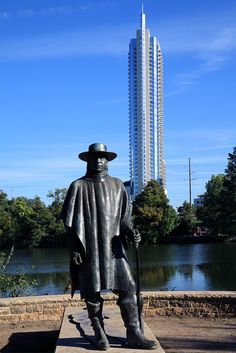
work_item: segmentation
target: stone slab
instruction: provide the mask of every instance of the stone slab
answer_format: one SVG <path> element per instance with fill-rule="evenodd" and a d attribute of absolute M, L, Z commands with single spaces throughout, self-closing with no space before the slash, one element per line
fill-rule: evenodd
<path fill-rule="evenodd" d="M 93 338 L 93 331 L 91 327 L 90 322 L 87 316 L 87 310 L 82 308 L 77 308 L 68 307 L 65 310 L 59 337 L 56 346 L 55 353 L 82 353 L 97 352 Z M 106 333 L 111 347 L 108 351 L 110 353 L 122 353 L 120 352 L 135 353 L 148 352 L 152 351 L 156 353 L 165 353 L 157 340 L 157 348 L 152 350 L 148 349 L 132 349 L 127 347 L 125 343 L 125 329 L 118 309 L 110 306 L 105 306 L 104 311 L 104 321 Z M 156 340 L 152 332 L 145 323 L 144 328 L 145 337 L 152 340 Z"/>

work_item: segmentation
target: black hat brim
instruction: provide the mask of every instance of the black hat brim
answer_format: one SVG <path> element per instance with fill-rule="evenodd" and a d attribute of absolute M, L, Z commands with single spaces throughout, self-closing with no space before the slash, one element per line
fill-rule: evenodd
<path fill-rule="evenodd" d="M 79 158 L 84 161 L 87 162 L 90 155 L 95 154 L 105 155 L 104 156 L 108 161 L 110 161 L 114 160 L 117 156 L 117 154 L 113 152 L 98 151 L 90 152 L 86 152 L 88 151 L 84 152 L 83 152 L 78 155 Z"/>

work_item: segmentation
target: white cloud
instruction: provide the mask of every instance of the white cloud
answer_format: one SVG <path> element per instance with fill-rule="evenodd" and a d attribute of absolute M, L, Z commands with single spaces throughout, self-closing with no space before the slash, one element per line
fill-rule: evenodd
<path fill-rule="evenodd" d="M 221 129 L 212 127 L 207 129 L 193 129 L 169 130 L 166 132 L 166 136 L 167 142 L 175 139 L 179 141 L 179 142 L 184 141 L 186 145 L 191 141 L 192 141 L 190 148 L 194 146 L 194 142 L 199 146 L 206 146 L 203 148 L 213 148 L 217 147 L 217 148 L 225 146 L 227 147 L 231 146 L 231 147 L 235 144 L 236 134 L 236 128 L 223 128 Z M 193 150 L 192 148 L 188 150 Z M 196 149 L 196 147 L 193 148 Z"/>
<path fill-rule="evenodd" d="M 220 164 L 223 162 L 225 162 L 222 156 L 214 156 L 211 155 L 207 156 L 202 156 L 194 158 L 191 158 L 192 164 L 202 165 L 205 164 Z M 188 161 L 187 158 L 175 158 L 171 159 L 167 159 L 165 163 L 169 166 L 173 165 L 186 166 L 188 165 Z"/>
<path fill-rule="evenodd" d="M 210 146 L 200 147 L 198 146 L 197 148 L 193 148 L 189 149 L 189 151 L 194 152 L 202 152 L 211 151 L 228 150 L 228 151 L 232 150 L 232 144 L 227 144 L 229 145 L 222 145 Z"/>
<path fill-rule="evenodd" d="M 219 70 L 231 60 L 232 54 L 236 49 L 236 26 L 231 24 L 224 23 L 223 25 L 218 25 L 213 31 L 209 29 L 209 25 L 201 22 L 202 32 L 205 26 L 205 33 L 200 33 L 196 30 L 194 21 L 193 23 L 189 28 L 188 34 L 182 36 L 182 31 L 178 32 L 178 28 L 176 36 L 180 37 L 182 41 L 178 41 L 175 37 L 177 43 L 181 45 L 179 47 L 175 45 L 171 48 L 170 42 L 167 46 L 167 51 L 173 54 L 178 53 L 192 53 L 198 61 L 198 64 L 192 70 L 182 73 L 176 74 L 173 80 L 173 84 L 174 88 L 169 92 L 166 93 L 166 97 L 172 96 L 181 93 L 197 83 L 198 80 L 202 77 L 214 71 Z M 199 36 L 196 38 L 196 32 Z"/>
<path fill-rule="evenodd" d="M 180 18 L 174 21 L 168 21 L 160 23 L 158 27 L 154 26 L 150 26 L 151 33 L 158 34 L 165 55 L 190 55 L 195 58 L 195 67 L 185 72 L 181 72 L 172 77 L 169 86 L 169 92 L 166 92 L 165 97 L 169 97 L 183 92 L 193 86 L 203 77 L 214 71 L 219 70 L 231 60 L 232 54 L 236 48 L 236 28 L 234 19 L 234 11 L 231 13 L 225 13 L 221 14 L 221 21 L 216 21 L 220 14 L 214 14 L 206 16 L 186 18 Z M 8 38 L 4 45 L 4 50 L 0 55 L 0 59 L 4 61 L 44 59 L 91 55 L 108 56 L 122 56 L 127 55 L 129 40 L 135 35 L 135 24 L 130 24 L 126 25 L 106 25 L 53 34 L 51 33 L 42 34 L 39 36 L 30 36 L 18 39 Z M 96 5 L 92 3 L 86 9 L 81 7 L 73 8 L 69 6 L 65 6 L 38 10 L 37 14 L 32 9 L 25 9 L 18 11 L 18 15 L 23 17 L 40 15 L 49 16 L 62 14 L 68 15 L 78 11 L 86 10 Z M 122 100 L 115 99 L 107 102 L 98 102 L 101 104 L 116 104 Z M 13 15 L 9 13 L 3 13 L 0 15 L 9 18 Z M 103 6 L 101 2 L 99 6 Z"/>
<path fill-rule="evenodd" d="M 35 11 L 31 9 L 25 9 L 17 11 L 17 16 L 22 17 L 31 17 L 35 15 Z"/>
<path fill-rule="evenodd" d="M 177 73 L 170 79 L 169 90 L 165 93 L 165 97 L 169 97 L 183 92 L 193 86 L 203 77 L 217 70 L 219 70 L 231 60 L 236 49 L 236 33 L 235 18 L 236 14 L 233 8 L 230 12 L 214 13 L 199 16 L 185 17 L 172 20 L 167 20 L 163 19 L 158 25 L 154 24 L 149 25 L 151 33 L 158 35 L 163 49 L 164 55 L 188 55 L 195 59 L 195 66 L 187 71 Z M 1 61 L 44 59 L 94 55 L 105 56 L 127 56 L 129 39 L 135 36 L 136 23 L 124 25 L 102 25 L 94 27 L 83 28 L 72 31 L 51 34 L 50 32 L 36 36 L 30 36 L 19 38 L 8 38 L 4 44 L 4 49 L 0 54 Z M 1 12 L 0 18 L 4 19 L 8 19 L 14 16 L 22 17 L 43 16 L 70 15 L 75 14 L 80 11 L 85 11 L 101 6 L 117 6 L 117 3 L 113 1 L 99 1 L 97 2 L 87 2 L 86 5 L 81 5 L 76 7 L 70 6 L 62 6 L 47 8 L 42 8 L 36 11 L 31 9 L 22 9 L 17 11 L 17 13 Z M 100 104 L 115 104 L 121 102 L 115 99 L 107 102 L 100 102 Z"/>
<path fill-rule="evenodd" d="M 11 17 L 11 13 L 4 11 L 0 11 L 0 20 L 7 20 Z"/>
<path fill-rule="evenodd" d="M 82 142 L 74 142 L 71 135 L 69 143 L 60 144 L 28 145 L 27 144 L 19 146 L 18 150 L 13 152 L 9 151 L 8 152 L 0 151 L 0 183 L 1 187 L 16 187 L 24 185 L 26 186 L 31 184 L 40 185 L 48 185 L 52 184 L 56 186 L 64 185 L 75 179 L 84 175 L 86 171 L 86 163 L 78 158 L 78 153 L 88 149 L 87 142 L 79 138 L 74 139 Z M 128 158 L 124 144 L 119 142 L 115 144 L 118 158 L 109 163 L 109 171 L 114 175 L 123 179 L 127 179 L 128 171 Z M 107 137 L 108 150 L 113 150 L 111 141 L 120 141 L 123 139 L 115 135 Z"/>
<path fill-rule="evenodd" d="M 199 61 L 199 66 L 192 71 L 176 75 L 175 82 L 178 88 L 169 93 L 169 95 L 174 94 L 185 89 L 196 82 L 200 77 L 209 72 L 220 68 L 228 58 L 229 53 L 236 48 L 236 28 L 235 23 L 231 19 L 233 14 L 226 13 L 221 15 L 224 21 L 216 21 L 220 14 L 215 14 L 206 16 L 186 18 L 182 18 L 172 21 L 164 21 L 157 26 L 150 26 L 151 34 L 157 34 L 160 39 L 164 52 L 170 55 L 177 54 L 194 54 Z M 124 25 L 108 25 L 85 28 L 71 32 L 65 32 L 54 34 L 46 33 L 45 35 L 16 39 L 7 38 L 2 56 L 2 60 L 28 60 L 36 58 L 44 58 L 87 55 L 127 55 L 129 41 L 135 34 L 136 24 L 130 24 Z M 69 14 L 77 11 L 81 11 L 81 7 L 62 6 L 58 7 L 41 9 L 36 12 L 31 9 L 25 9 L 17 11 L 19 16 L 34 16 L 39 14 L 44 15 Z M 114 5 L 117 3 L 108 1 L 109 2 L 97 2 L 96 6 Z M 96 3 L 87 3 L 87 7 L 93 7 Z"/>
<path fill-rule="evenodd" d="M 60 57 L 92 55 L 127 55 L 128 42 L 127 29 L 122 26 L 114 31 L 113 26 L 102 26 L 95 29 L 83 29 L 71 32 L 65 32 L 54 34 L 49 34 L 19 39 L 8 39 L 4 44 L 4 51 L 1 52 L 0 57 L 3 61 L 20 60 L 45 59 Z"/>
<path fill-rule="evenodd" d="M 74 6 L 67 5 L 63 6 L 47 7 L 41 8 L 36 10 L 31 8 L 25 8 L 10 12 L 0 11 L 0 19 L 7 19 L 17 17 L 24 18 L 38 16 L 38 17 L 45 16 L 66 16 L 75 15 L 80 12 L 89 11 L 96 9 L 96 8 L 113 7 L 118 6 L 116 1 L 105 0 L 107 1 L 85 1 L 87 3 Z"/>

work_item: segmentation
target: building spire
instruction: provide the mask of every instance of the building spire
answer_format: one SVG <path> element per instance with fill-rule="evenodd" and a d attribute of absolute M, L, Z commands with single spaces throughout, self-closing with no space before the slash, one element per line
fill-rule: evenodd
<path fill-rule="evenodd" d="M 145 22 L 144 6 L 142 1 L 141 14 L 141 29 L 144 30 L 145 30 L 146 25 L 145 24 L 146 20 Z"/>

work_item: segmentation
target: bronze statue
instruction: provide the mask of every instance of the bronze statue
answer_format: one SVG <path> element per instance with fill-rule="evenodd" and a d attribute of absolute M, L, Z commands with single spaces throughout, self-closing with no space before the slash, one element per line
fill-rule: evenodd
<path fill-rule="evenodd" d="M 129 347 L 148 348 L 155 348 L 157 342 L 146 339 L 140 329 L 139 323 L 137 303 L 135 292 L 135 283 L 130 268 L 125 250 L 128 241 L 138 244 L 141 239 L 139 234 L 133 227 L 131 220 L 131 210 L 126 190 L 121 180 L 108 175 L 108 162 L 116 158 L 116 153 L 108 152 L 106 146 L 100 143 L 96 143 L 89 146 L 89 150 L 79 154 L 79 158 L 87 162 L 87 174 L 71 183 L 63 207 L 61 215 L 69 234 L 71 256 L 70 269 L 72 281 L 72 296 L 76 288 L 80 290 L 81 298 L 85 299 L 89 317 L 95 334 L 97 348 L 104 351 L 110 347 L 104 329 L 102 312 L 103 300 L 100 294 L 101 290 L 110 289 L 119 296 L 117 302 L 120 308 L 122 318 L 127 329 L 127 343 Z"/>

